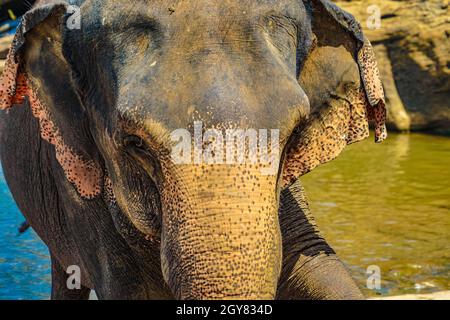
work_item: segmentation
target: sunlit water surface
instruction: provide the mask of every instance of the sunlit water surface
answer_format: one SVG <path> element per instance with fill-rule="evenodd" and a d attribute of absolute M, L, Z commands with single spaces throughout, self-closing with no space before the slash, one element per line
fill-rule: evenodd
<path fill-rule="evenodd" d="M 43 243 L 31 229 L 19 236 L 18 232 L 18 228 L 24 219 L 14 202 L 4 179 L 3 172 L 0 166 L 0 299 L 48 299 L 50 294 L 50 265 L 47 247 Z"/>
<path fill-rule="evenodd" d="M 410 135 L 393 135 L 383 144 L 377 145 L 368 140 L 348 147 L 338 159 L 313 171 L 302 179 L 313 211 L 323 234 L 338 254 L 348 265 L 353 275 L 368 296 L 410 293 L 425 293 L 450 289 L 450 249 L 449 245 L 450 223 L 450 138 L 414 134 Z M 50 269 L 48 251 L 33 231 L 18 236 L 17 228 L 23 220 L 11 197 L 1 172 L 0 171 L 0 299 L 48 299 L 50 291 Z M 366 290 L 368 266 L 378 266 L 381 271 L 381 288 L 377 290 Z"/>
<path fill-rule="evenodd" d="M 415 134 L 409 135 L 391 135 L 383 144 L 374 144 L 372 139 L 348 147 L 338 159 L 315 170 L 302 178 L 312 210 L 325 237 L 339 255 L 347 264 L 367 295 L 392 295 L 410 293 L 425 293 L 450 289 L 450 138 Z M 381 288 L 377 290 L 367 290 L 367 271 L 368 266 L 379 266 L 381 273 Z"/>

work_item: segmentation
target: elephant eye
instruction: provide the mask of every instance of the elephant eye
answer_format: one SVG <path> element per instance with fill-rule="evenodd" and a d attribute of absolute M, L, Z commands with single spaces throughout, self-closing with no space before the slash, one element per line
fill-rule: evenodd
<path fill-rule="evenodd" d="M 137 136 L 133 135 L 129 135 L 129 136 L 124 137 L 123 142 L 123 146 L 127 148 L 133 148 L 142 149 L 144 150 L 145 148 L 143 139 Z"/>
<path fill-rule="evenodd" d="M 134 135 L 128 135 L 123 138 L 123 140 L 122 145 L 127 153 L 131 154 L 132 156 L 145 157 L 151 157 L 152 155 L 148 146 L 144 139 L 138 136 Z"/>
<path fill-rule="evenodd" d="M 152 180 L 156 182 L 161 180 L 161 177 L 159 173 L 161 169 L 161 167 L 153 151 L 149 147 L 143 138 L 135 135 L 128 135 L 123 138 L 122 144 L 124 148 L 126 153 L 130 155 L 133 159 L 137 160 L 141 167 L 145 170 Z"/>
<path fill-rule="evenodd" d="M 128 135 L 123 138 L 122 143 L 123 148 L 125 152 L 134 157 L 143 158 L 147 158 L 152 157 L 152 154 L 150 149 L 144 139 L 138 136 L 134 135 Z"/>

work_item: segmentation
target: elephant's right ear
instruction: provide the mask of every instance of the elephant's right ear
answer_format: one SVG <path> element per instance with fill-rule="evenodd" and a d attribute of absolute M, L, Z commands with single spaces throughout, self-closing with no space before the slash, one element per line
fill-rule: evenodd
<path fill-rule="evenodd" d="M 101 190 L 102 173 L 96 157 L 92 141 L 86 133 L 86 117 L 75 89 L 71 80 L 71 70 L 62 53 L 62 33 L 65 26 L 65 18 L 68 8 L 67 3 L 57 2 L 52 4 L 37 7 L 29 11 L 23 16 L 10 49 L 0 83 L 0 110 L 7 110 L 16 105 L 23 107 L 31 107 L 33 116 L 39 121 L 41 138 L 55 147 L 55 156 L 62 168 L 66 177 L 76 189 L 80 196 L 91 199 L 100 194 Z"/>
<path fill-rule="evenodd" d="M 311 112 L 309 119 L 298 128 L 294 134 L 286 153 L 283 176 L 284 185 L 288 185 L 304 174 L 312 170 L 319 165 L 332 160 L 337 157 L 347 145 L 361 140 L 369 136 L 369 122 L 374 122 L 375 142 L 382 142 L 387 136 L 385 123 L 386 115 L 384 93 L 371 43 L 364 36 L 360 25 L 352 15 L 346 12 L 328 0 L 303 0 L 306 10 L 311 21 L 311 28 L 314 39 L 313 45 L 300 70 L 299 82 L 310 100 Z"/>

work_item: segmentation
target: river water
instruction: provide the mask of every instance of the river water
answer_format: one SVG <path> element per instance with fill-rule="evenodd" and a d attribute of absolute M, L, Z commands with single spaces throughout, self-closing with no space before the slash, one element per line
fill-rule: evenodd
<path fill-rule="evenodd" d="M 50 294 L 50 265 L 48 251 L 46 247 L 31 229 L 19 236 L 18 232 L 18 228 L 24 219 L 14 202 L 4 179 L 3 172 L 0 166 L 0 299 L 48 299 Z"/>
<path fill-rule="evenodd" d="M 367 287 L 367 267 L 372 266 L 380 267 L 381 288 L 377 290 L 364 289 L 367 295 L 392 295 L 410 293 L 425 293 L 450 289 L 450 138 L 416 134 L 406 135 L 391 134 L 387 141 L 377 145 L 369 140 L 349 146 L 338 159 L 315 170 L 302 179 L 312 210 L 325 237 L 338 254 L 351 269 L 352 274 L 363 288 Z"/>
<path fill-rule="evenodd" d="M 407 135 L 391 135 L 384 144 L 377 145 L 368 140 L 348 147 L 338 159 L 316 169 L 302 178 L 312 210 L 324 235 L 340 257 L 347 263 L 352 274 L 368 296 L 431 292 L 450 289 L 450 138 L 415 134 Z M 50 269 L 48 251 L 32 230 L 18 237 L 17 228 L 24 220 L 14 203 L 0 171 L 0 299 L 48 299 L 50 291 Z M 367 269 L 370 265 L 380 269 L 380 289 L 367 290 Z"/>

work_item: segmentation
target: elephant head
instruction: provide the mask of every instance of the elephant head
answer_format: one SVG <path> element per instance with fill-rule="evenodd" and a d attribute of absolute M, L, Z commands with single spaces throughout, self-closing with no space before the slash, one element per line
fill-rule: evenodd
<path fill-rule="evenodd" d="M 24 17 L 11 49 L 1 88 L 1 108 L 6 109 L 26 101 L 40 124 L 41 137 L 54 146 L 56 156 L 73 192 L 69 194 L 80 202 L 103 201 L 124 239 L 137 232 L 149 242 L 160 244 L 161 268 L 166 282 L 175 296 L 181 298 L 274 298 L 281 266 L 281 241 L 278 214 L 280 191 L 313 168 L 336 157 L 346 145 L 368 136 L 368 122 L 374 119 L 377 142 L 385 138 L 383 95 L 371 47 L 354 18 L 326 0 L 308 1 L 291 0 L 275 1 L 147 1 L 88 0 L 76 2 L 80 13 L 64 2 L 52 2 L 29 11 Z M 252 133 L 257 133 L 256 147 L 250 143 L 232 153 L 211 146 L 226 141 L 235 146 L 253 139 Z M 181 140 L 188 141 L 183 147 L 185 161 L 175 161 L 173 151 Z M 253 156 L 271 150 L 269 160 Z M 270 131 L 272 143 L 263 144 Z M 226 162 L 228 156 L 239 160 Z M 124 224 L 131 227 L 121 231 Z"/>

